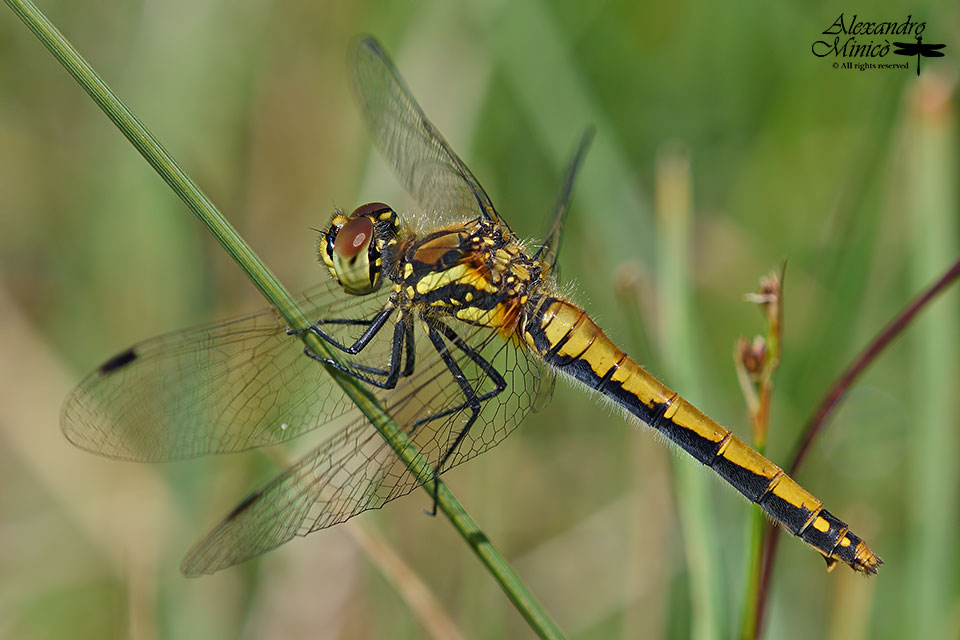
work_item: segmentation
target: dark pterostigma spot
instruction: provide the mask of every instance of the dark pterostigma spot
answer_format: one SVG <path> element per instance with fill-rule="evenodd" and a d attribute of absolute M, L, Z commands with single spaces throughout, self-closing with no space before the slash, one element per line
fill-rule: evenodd
<path fill-rule="evenodd" d="M 103 364 L 99 369 L 100 373 L 105 375 L 125 366 L 137 359 L 138 355 L 132 347 L 116 355 Z"/>
<path fill-rule="evenodd" d="M 225 519 L 226 521 L 233 520 L 252 505 L 255 501 L 261 497 L 262 493 L 261 491 L 257 491 L 247 497 L 231 511 L 229 515 Z"/>

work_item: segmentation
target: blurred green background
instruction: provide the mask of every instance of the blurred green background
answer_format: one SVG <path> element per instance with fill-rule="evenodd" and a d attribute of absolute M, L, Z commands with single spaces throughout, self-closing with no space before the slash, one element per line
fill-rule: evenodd
<path fill-rule="evenodd" d="M 345 51 L 360 32 L 381 39 L 430 117 L 472 168 L 514 230 L 527 237 L 541 233 L 578 133 L 590 123 L 598 132 L 577 188 L 560 264 L 574 296 L 641 363 L 748 442 L 751 434 L 731 358 L 735 338 L 762 331 L 761 315 L 742 297 L 786 258 L 784 359 L 776 381 L 768 453 L 784 466 L 804 423 L 836 375 L 895 313 L 951 264 L 958 253 L 956 87 L 960 26 L 957 3 L 785 3 L 483 2 L 287 2 L 202 0 L 147 2 L 45 0 L 40 6 L 190 173 L 289 288 L 300 289 L 326 276 L 314 259 L 314 232 L 334 211 L 375 199 L 413 207 L 371 149 L 349 89 Z M 72 449 L 60 434 L 57 411 L 72 385 L 109 355 L 147 336 L 258 309 L 263 301 L 174 195 L 12 13 L 4 8 L 0 23 L 0 638 L 420 638 L 445 619 L 468 638 L 526 637 L 530 630 L 445 521 L 422 515 L 430 500 L 421 492 L 215 576 L 187 581 L 177 569 L 191 543 L 275 468 L 258 453 L 163 466 L 112 462 Z M 950 289 L 860 380 L 831 420 L 797 478 L 886 560 L 879 577 L 864 580 L 843 567 L 828 575 L 816 553 L 789 536 L 780 541 L 767 626 L 768 638 L 960 637 L 960 473 L 960 294 Z M 695 465 L 580 390 L 560 383 L 554 402 L 495 450 L 445 476 L 453 489 L 571 638 L 682 637 L 703 632 L 689 596 L 691 580 L 671 466 Z M 923 60 L 924 71 L 844 70 L 810 51 L 842 11 L 848 19 L 926 21 L 925 41 L 946 43 L 945 59 Z M 720 569 L 709 635 L 729 638 L 740 626 L 751 506 L 719 481 L 705 479 L 710 516 L 701 532 Z M 677 248 L 663 245 L 673 211 L 655 215 L 667 167 L 678 167 L 690 203 Z M 690 273 L 681 283 L 662 276 L 668 264 Z"/>

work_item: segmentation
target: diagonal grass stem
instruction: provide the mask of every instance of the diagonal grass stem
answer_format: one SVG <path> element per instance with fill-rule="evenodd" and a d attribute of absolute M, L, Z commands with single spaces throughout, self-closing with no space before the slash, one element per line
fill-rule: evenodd
<path fill-rule="evenodd" d="M 4 0 L 7 4 L 74 78 L 223 247 L 290 327 L 296 329 L 306 328 L 310 323 L 283 286 L 222 215 L 213 203 L 139 120 L 114 93 L 45 15 L 29 0 Z M 561 638 L 562 633 L 515 572 L 443 482 L 434 478 L 431 466 L 367 389 L 351 377 L 328 367 L 328 372 L 355 403 L 429 493 L 433 496 L 433 482 L 437 483 L 437 505 L 472 549 L 534 631 L 543 638 Z M 325 357 L 333 357 L 323 342 L 312 332 L 301 332 L 301 337 L 312 351 Z"/>

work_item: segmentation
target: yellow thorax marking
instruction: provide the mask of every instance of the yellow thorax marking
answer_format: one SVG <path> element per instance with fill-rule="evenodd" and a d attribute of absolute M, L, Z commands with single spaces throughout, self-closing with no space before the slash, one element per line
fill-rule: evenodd
<path fill-rule="evenodd" d="M 467 264 L 459 264 L 443 271 L 429 273 L 423 276 L 416 284 L 416 292 L 423 295 L 436 290 L 450 283 L 457 283 L 471 286 L 476 289 L 492 293 L 497 291 L 496 287 L 486 280 L 478 271 Z"/>
<path fill-rule="evenodd" d="M 498 328 L 505 339 L 515 335 L 515 324 L 517 317 L 515 306 L 506 306 L 501 303 L 490 309 L 483 309 L 469 306 L 458 309 L 455 314 L 458 319 L 478 325 Z"/>

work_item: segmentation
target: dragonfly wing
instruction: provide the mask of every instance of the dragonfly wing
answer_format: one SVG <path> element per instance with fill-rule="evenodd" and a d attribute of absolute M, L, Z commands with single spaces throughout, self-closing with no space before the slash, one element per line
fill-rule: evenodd
<path fill-rule="evenodd" d="M 562 231 L 569 206 L 575 179 L 584 159 L 595 132 L 593 128 L 589 127 L 582 133 L 575 153 L 567 169 L 561 188 L 557 202 L 554 215 L 542 245 L 535 254 L 534 258 L 549 266 L 551 270 L 556 267 L 562 236 Z"/>
<path fill-rule="evenodd" d="M 556 369 L 549 367 L 542 367 L 541 372 L 542 378 L 536 393 L 533 396 L 532 410 L 538 412 L 543 409 L 548 405 L 552 398 L 556 384 Z"/>
<path fill-rule="evenodd" d="M 283 442 L 357 410 L 320 364 L 304 355 L 301 339 L 286 334 L 286 326 L 270 308 L 245 318 L 177 332 L 147 340 L 117 355 L 84 379 L 65 401 L 61 417 L 62 430 L 70 441 L 81 448 L 113 458 L 156 462 L 189 458 L 206 454 L 237 451 Z M 370 317 L 384 305 L 386 296 L 348 297 L 333 280 L 301 294 L 298 301 L 309 318 Z M 392 338 L 387 328 L 363 352 L 363 362 L 388 363 Z M 358 333 L 364 327 L 330 326 L 341 340 L 350 340 L 349 332 Z"/>
<path fill-rule="evenodd" d="M 366 120 L 378 147 L 410 194 L 414 196 L 440 226 L 484 215 L 494 221 L 506 224 L 498 215 L 488 196 L 471 172 L 425 115 L 405 84 L 394 65 L 376 40 L 367 36 L 356 45 L 352 55 L 356 92 Z"/>
<path fill-rule="evenodd" d="M 368 509 L 378 508 L 421 485 L 377 431 L 361 416 L 341 431 L 333 435 L 260 490 L 249 496 L 192 549 L 181 567 L 186 575 L 209 574 L 277 547 L 295 537 L 334 525 Z M 442 471 L 466 461 L 496 445 L 516 427 L 552 379 L 539 358 L 529 356 L 523 348 L 488 329 L 472 329 L 468 341 L 503 375 L 507 388 L 484 404 L 481 413 Z M 423 416 L 440 414 L 462 404 L 465 398 L 447 368 L 422 332 L 418 335 L 417 374 L 401 381 L 396 390 L 381 401 L 387 410 L 432 466 L 439 464 L 470 417 L 470 410 L 460 410 L 441 418 L 414 426 Z M 450 353 L 479 395 L 493 385 L 487 374 L 462 352 L 451 348 Z"/>

